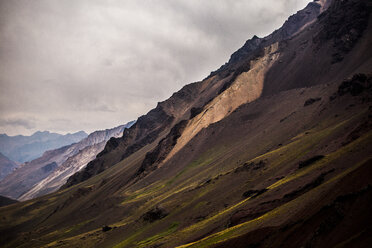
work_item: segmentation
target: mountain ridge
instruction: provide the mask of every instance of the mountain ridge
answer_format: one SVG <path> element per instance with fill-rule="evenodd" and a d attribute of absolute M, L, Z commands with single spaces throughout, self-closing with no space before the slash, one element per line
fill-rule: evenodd
<path fill-rule="evenodd" d="M 69 133 L 64 135 L 47 131 L 38 131 L 29 136 L 20 135 L 10 136 L 6 134 L 0 134 L 0 151 L 5 155 L 14 161 L 21 163 L 33 160 L 43 155 L 44 152 L 48 150 L 54 149 L 77 142 L 84 138 L 88 135 L 84 131 L 80 131 L 73 133 Z"/>

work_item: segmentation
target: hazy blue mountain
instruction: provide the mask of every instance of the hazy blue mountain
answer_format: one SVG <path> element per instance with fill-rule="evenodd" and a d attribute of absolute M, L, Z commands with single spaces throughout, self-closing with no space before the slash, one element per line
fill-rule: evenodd
<path fill-rule="evenodd" d="M 38 131 L 30 136 L 16 135 L 18 136 L 9 136 L 6 134 L 0 134 L 0 152 L 13 161 L 21 163 L 32 160 L 41 156 L 45 151 L 54 149 L 74 143 L 78 142 L 89 135 L 83 131 L 80 131 L 72 134 L 68 133 L 69 134 L 64 135 L 47 131 L 42 132 Z"/>

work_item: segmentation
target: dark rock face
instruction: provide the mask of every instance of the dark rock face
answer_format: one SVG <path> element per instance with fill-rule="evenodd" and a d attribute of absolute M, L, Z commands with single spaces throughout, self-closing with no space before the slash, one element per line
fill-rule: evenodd
<path fill-rule="evenodd" d="M 129 145 L 122 155 L 121 160 L 132 154 L 140 149 L 146 145 L 151 143 L 157 139 L 160 133 L 164 131 L 173 121 L 174 117 L 170 115 L 169 116 L 159 104 L 158 107 L 153 110 L 151 110 L 148 114 L 143 116 L 139 118 L 136 124 L 137 134 L 134 138 L 136 142 L 133 144 Z M 146 131 L 150 130 L 150 132 Z"/>
<path fill-rule="evenodd" d="M 271 37 L 276 41 L 284 40 L 289 38 L 301 29 L 305 24 L 310 22 L 313 20 L 315 20 L 320 13 L 320 9 L 321 7 L 318 3 L 314 2 L 310 2 L 304 9 L 299 11 L 295 14 L 289 17 L 287 21 L 284 23 L 282 27 L 269 36 L 270 37 Z"/>
<path fill-rule="evenodd" d="M 315 156 L 314 156 L 304 161 L 302 161 L 300 162 L 298 167 L 299 169 L 302 168 L 309 166 L 314 163 L 324 158 L 326 156 L 322 155 L 317 155 Z"/>
<path fill-rule="evenodd" d="M 109 231 L 113 228 L 111 227 L 106 225 L 102 227 L 102 231 L 105 232 Z"/>
<path fill-rule="evenodd" d="M 252 52 L 258 48 L 262 40 L 258 37 L 257 36 L 253 36 L 252 39 L 247 40 L 243 46 L 243 47 L 238 50 L 232 54 L 230 59 L 229 62 L 230 63 L 236 63 L 242 60 L 246 59 L 246 57 L 251 55 Z"/>
<path fill-rule="evenodd" d="M 142 217 L 143 220 L 149 222 L 151 222 L 150 223 L 163 218 L 167 216 L 168 214 L 164 209 L 159 207 L 154 207 L 156 208 L 152 209 L 144 214 Z"/>
<path fill-rule="evenodd" d="M 311 105 L 316 102 L 321 100 L 320 96 L 319 98 L 311 98 L 305 101 L 304 106 L 305 107 Z"/>
<path fill-rule="evenodd" d="M 105 149 L 106 150 L 104 150 L 97 155 L 97 157 L 99 157 L 107 153 L 108 150 L 112 150 L 116 149 L 119 145 L 120 144 L 119 139 L 121 138 L 117 138 L 113 137 L 109 139 L 106 144 Z"/>
<path fill-rule="evenodd" d="M 143 173 L 147 170 L 155 169 L 157 164 L 164 160 L 169 153 L 176 144 L 179 137 L 181 136 L 182 132 L 186 126 L 187 122 L 186 120 L 182 120 L 174 126 L 166 137 L 160 141 L 155 149 L 151 152 L 147 153 L 145 158 L 135 176 L 137 176 Z"/>
<path fill-rule="evenodd" d="M 351 80 L 347 80 L 345 81 L 339 86 L 338 91 L 338 95 L 341 96 L 346 94 L 349 93 L 353 96 L 356 96 L 362 93 L 363 91 L 371 89 L 372 83 L 372 77 L 367 77 L 367 75 L 363 74 L 357 74 L 353 76 Z"/>
<path fill-rule="evenodd" d="M 78 183 L 84 181 L 97 174 L 98 174 L 137 151 L 146 145 L 155 141 L 158 137 L 173 121 L 174 117 L 169 115 L 164 111 L 162 106 L 158 105 L 155 109 L 151 110 L 147 115 L 141 116 L 131 128 L 124 130 L 123 137 L 119 138 L 111 138 L 102 152 L 98 154 L 96 159 L 88 163 L 88 164 L 82 171 L 78 172 L 69 178 L 66 183 L 62 188 L 66 188 Z M 120 149 L 120 154 L 111 155 L 110 153 L 115 151 Z M 106 161 L 110 159 L 110 163 Z"/>
<path fill-rule="evenodd" d="M 366 91 L 371 91 L 372 87 L 372 76 L 360 73 L 361 74 L 356 74 L 350 79 L 343 81 L 338 88 L 338 91 L 331 96 L 330 99 L 331 101 L 335 99 L 340 96 L 345 96 L 343 95 L 349 94 L 353 96 L 356 96 L 361 94 Z"/>
<path fill-rule="evenodd" d="M 50 163 L 42 167 L 41 169 L 43 173 L 47 173 L 52 171 L 59 166 L 57 164 L 56 162 L 51 162 L 53 163 Z"/>
<path fill-rule="evenodd" d="M 243 193 L 243 197 L 245 198 L 250 197 L 254 198 L 266 192 L 269 189 L 263 188 L 265 189 L 253 190 L 249 190 Z"/>
<path fill-rule="evenodd" d="M 193 107 L 192 109 L 191 107 L 190 114 L 190 119 L 191 119 L 198 115 L 203 109 L 202 107 Z"/>
<path fill-rule="evenodd" d="M 346 140 L 341 144 L 344 146 L 345 146 L 350 143 L 359 138 L 364 134 L 368 132 L 372 129 L 372 116 L 370 115 L 367 120 L 363 122 L 357 126 L 347 135 Z"/>
<path fill-rule="evenodd" d="M 261 169 L 265 167 L 267 163 L 267 160 L 261 160 L 257 162 L 244 163 L 241 167 L 236 168 L 234 172 L 237 173 L 244 171 L 257 170 Z"/>
<path fill-rule="evenodd" d="M 324 173 L 323 173 L 313 180 L 307 184 L 291 192 L 284 195 L 284 198 L 285 200 L 289 198 L 289 199 L 293 199 L 301 195 L 318 186 L 323 183 L 324 179 L 326 175 L 333 172 L 335 170 L 333 169 L 329 171 Z"/>
<path fill-rule="evenodd" d="M 321 45 L 324 41 L 333 40 L 334 52 L 332 56 L 332 63 L 337 63 L 343 60 L 345 54 L 351 50 L 362 35 L 368 24 L 368 20 L 372 9 L 371 2 L 367 0 L 347 0 L 343 1 L 335 1 L 326 12 L 322 13 L 319 17 L 319 20 L 322 26 L 321 30 L 314 38 L 314 43 Z"/>

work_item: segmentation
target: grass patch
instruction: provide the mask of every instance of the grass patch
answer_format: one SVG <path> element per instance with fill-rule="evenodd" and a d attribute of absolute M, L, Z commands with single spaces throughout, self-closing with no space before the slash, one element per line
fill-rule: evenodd
<path fill-rule="evenodd" d="M 173 178 L 166 182 L 166 185 L 170 185 L 179 178 L 179 177 L 192 168 L 198 167 L 202 167 L 206 165 L 211 163 L 214 159 L 213 157 L 210 157 L 206 159 L 202 158 L 198 158 L 200 159 L 194 161 L 189 164 L 178 173 Z"/>
<path fill-rule="evenodd" d="M 79 229 L 90 222 L 91 222 L 91 220 L 87 220 L 87 221 L 82 222 L 73 226 L 65 231 L 65 233 L 68 233 L 79 230 Z"/>
<path fill-rule="evenodd" d="M 148 196 L 165 187 L 165 185 L 160 183 L 159 181 L 155 183 L 150 185 L 145 188 L 143 188 L 132 193 L 125 193 L 128 194 L 124 200 L 124 201 L 121 202 L 121 204 L 125 204 L 130 202 L 134 202 L 142 199 Z"/>
<path fill-rule="evenodd" d="M 219 243 L 244 234 L 255 228 L 264 226 L 266 221 L 268 223 L 272 221 L 272 218 L 278 218 L 288 212 L 298 211 L 299 202 L 303 205 L 314 200 L 314 196 L 329 185 L 338 181 L 365 164 L 372 157 L 368 157 L 353 166 L 346 169 L 344 171 L 333 177 L 319 186 L 300 196 L 292 201 L 285 204 L 253 220 L 232 227 L 211 235 L 198 241 L 180 246 L 177 248 L 196 247 L 200 248 L 204 247 L 208 247 L 214 244 Z M 319 168 L 341 157 L 346 153 L 350 152 L 360 147 L 366 146 L 370 141 L 372 135 L 372 131 L 363 137 L 336 151 L 328 155 L 323 159 L 315 163 L 308 167 L 306 167 L 283 179 L 275 183 L 267 188 L 272 189 L 300 177 L 317 168 Z M 240 206 L 243 202 L 238 203 Z M 189 228 L 182 230 L 183 231 L 189 229 Z"/>
<path fill-rule="evenodd" d="M 177 229 L 179 225 L 179 223 L 177 222 L 173 222 L 168 228 L 168 229 L 160 233 L 150 237 L 144 240 L 137 243 L 137 246 L 141 248 L 144 247 L 146 247 L 151 244 L 157 241 L 170 234 L 174 233 Z"/>
<path fill-rule="evenodd" d="M 181 248 L 191 247 L 200 248 L 209 247 L 215 244 L 220 243 L 247 233 L 255 228 L 262 227 L 271 222 L 273 218 L 278 218 L 278 216 L 283 214 L 282 218 L 286 219 L 284 213 L 291 212 L 293 213 L 299 210 L 300 203 L 304 205 L 308 204 L 313 201 L 315 195 L 319 193 L 319 191 L 324 190 L 324 188 L 348 175 L 348 174 L 357 169 L 366 163 L 370 158 L 368 158 L 358 163 L 352 167 L 337 175 L 318 187 L 299 197 L 294 200 L 283 205 L 257 218 L 235 226 L 231 227 L 219 232 L 208 236 L 200 240 L 187 244 L 176 247 Z"/>

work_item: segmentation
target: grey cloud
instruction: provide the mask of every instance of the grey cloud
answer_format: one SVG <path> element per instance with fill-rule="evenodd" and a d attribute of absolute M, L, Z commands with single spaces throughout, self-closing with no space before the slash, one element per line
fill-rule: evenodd
<path fill-rule="evenodd" d="M 26 119 L 15 118 L 13 119 L 0 119 L 0 127 L 19 127 L 27 129 L 31 129 L 35 128 L 35 124 L 34 121 Z"/>
<path fill-rule="evenodd" d="M 71 132 L 83 129 L 88 132 L 121 124 L 134 119 L 156 106 L 156 102 L 164 100 L 185 84 L 200 80 L 227 61 L 231 54 L 255 34 L 262 36 L 267 34 L 280 26 L 288 16 L 304 6 L 308 0 L 204 0 L 161 0 L 157 1 L 145 0 L 140 1 L 134 0 L 123 1 L 115 0 L 100 1 L 96 0 L 38 0 L 32 1 L 17 0 L 0 2 L 0 120 L 4 121 L 8 118 L 35 118 L 33 130 L 20 126 L 10 128 L 1 125 L 0 132 L 28 134 L 33 131 L 49 129 L 58 132 Z M 52 122 L 51 119 L 67 119 L 67 123 Z"/>

